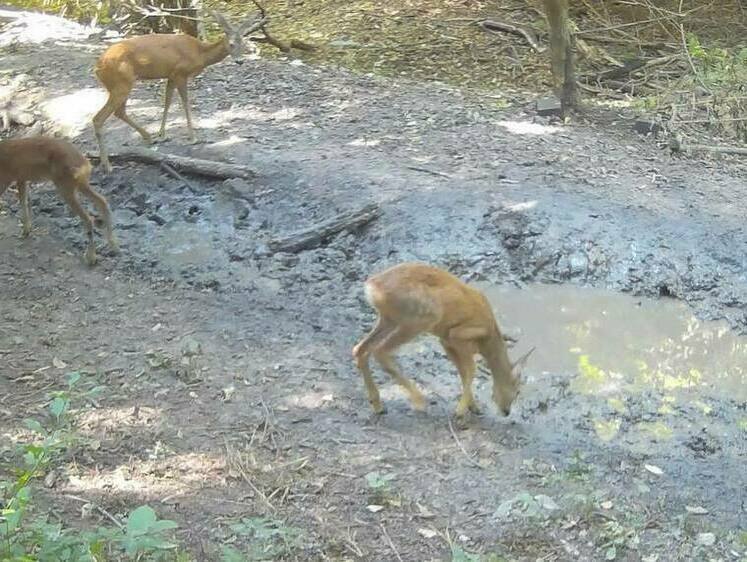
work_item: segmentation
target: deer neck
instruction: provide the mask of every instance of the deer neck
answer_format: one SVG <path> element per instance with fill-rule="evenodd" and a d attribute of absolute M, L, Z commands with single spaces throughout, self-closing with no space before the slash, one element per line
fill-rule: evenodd
<path fill-rule="evenodd" d="M 205 43 L 201 43 L 201 47 L 204 63 L 203 68 L 218 63 L 227 57 L 229 53 L 229 45 L 227 37 L 224 37 L 214 42 Z"/>
<path fill-rule="evenodd" d="M 512 372 L 512 367 L 504 340 L 502 334 L 496 329 L 493 335 L 480 345 L 480 353 L 484 358 L 495 382 L 503 383 L 514 381 L 514 376 Z"/>

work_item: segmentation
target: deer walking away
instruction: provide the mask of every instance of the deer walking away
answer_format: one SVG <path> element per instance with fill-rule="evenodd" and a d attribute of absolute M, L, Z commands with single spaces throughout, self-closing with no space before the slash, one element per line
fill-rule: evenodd
<path fill-rule="evenodd" d="M 119 247 L 113 229 L 111 212 L 106 198 L 91 188 L 89 181 L 92 167 L 87 158 L 73 145 L 67 140 L 38 136 L 0 141 L 0 196 L 14 183 L 18 191 L 22 225 L 22 237 L 29 236 L 32 228 L 29 201 L 29 183 L 46 180 L 53 182 L 60 196 L 82 221 L 88 244 L 84 259 L 90 265 L 94 265 L 97 259 L 93 233 L 94 229 L 94 221 L 81 205 L 77 194 L 81 194 L 90 200 L 97 209 L 104 224 L 105 235 L 111 250 L 117 252 Z"/>

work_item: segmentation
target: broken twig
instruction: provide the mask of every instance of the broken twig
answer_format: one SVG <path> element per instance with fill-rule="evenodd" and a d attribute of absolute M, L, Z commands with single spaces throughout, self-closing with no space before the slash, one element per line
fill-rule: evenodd
<path fill-rule="evenodd" d="M 491 32 L 504 32 L 513 34 L 524 38 L 533 50 L 538 53 L 545 52 L 546 48 L 540 46 L 536 38 L 527 30 L 511 24 L 490 20 L 483 20 L 478 22 L 478 25 L 485 30 Z"/>
<path fill-rule="evenodd" d="M 181 182 L 186 187 L 194 194 L 199 194 L 198 190 L 194 187 L 195 186 L 175 170 L 170 165 L 165 162 L 161 162 L 161 169 L 165 171 L 169 175 Z"/>
<path fill-rule="evenodd" d="M 147 149 L 133 149 L 115 154 L 109 155 L 112 160 L 123 160 L 140 161 L 153 164 L 166 164 L 183 172 L 202 176 L 226 179 L 231 178 L 239 178 L 248 179 L 253 177 L 256 173 L 251 169 L 244 166 L 171 154 L 162 153 Z M 89 158 L 98 159 L 99 155 L 88 153 Z"/>
<path fill-rule="evenodd" d="M 418 166 L 406 166 L 406 168 L 412 170 L 421 172 L 449 179 L 452 177 L 450 175 L 445 173 Z"/>
<path fill-rule="evenodd" d="M 747 155 L 747 148 L 712 145 L 690 144 L 685 144 L 679 136 L 674 136 L 670 141 L 670 148 L 672 152 L 689 154 L 697 152 L 703 152 L 717 154 Z"/>
<path fill-rule="evenodd" d="M 377 204 L 372 203 L 356 211 L 342 213 L 334 218 L 301 231 L 289 235 L 283 238 L 271 240 L 268 244 L 269 249 L 275 253 L 281 252 L 296 253 L 318 247 L 325 243 L 331 237 L 343 231 L 351 232 L 359 229 L 380 216 L 381 210 Z"/>

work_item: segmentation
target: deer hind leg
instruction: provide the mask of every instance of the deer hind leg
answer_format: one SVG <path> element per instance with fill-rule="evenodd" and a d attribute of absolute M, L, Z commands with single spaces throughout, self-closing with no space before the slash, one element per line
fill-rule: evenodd
<path fill-rule="evenodd" d="M 119 251 L 119 243 L 113 231 L 113 225 L 112 214 L 106 198 L 91 188 L 87 181 L 78 185 L 78 190 L 91 201 L 98 211 L 102 219 L 104 225 L 105 235 L 110 250 L 116 255 Z"/>
<path fill-rule="evenodd" d="M 30 235 L 32 228 L 31 218 L 28 193 L 28 184 L 20 180 L 17 184 L 18 197 L 21 213 L 21 220 L 22 224 L 21 237 L 25 238 Z"/>
<path fill-rule="evenodd" d="M 456 408 L 455 413 L 457 417 L 464 417 L 468 411 L 477 414 L 481 413 L 475 400 L 472 387 L 476 369 L 476 365 L 474 359 L 474 349 L 472 349 L 471 344 L 463 341 L 457 342 L 450 342 L 442 339 L 441 343 L 449 359 L 454 363 L 458 370 L 462 385 L 462 394 Z"/>
<path fill-rule="evenodd" d="M 166 125 L 167 117 L 170 106 L 172 102 L 175 85 L 173 79 L 168 79 L 166 84 L 164 96 L 164 110 L 161 125 L 158 136 L 163 139 L 167 138 L 166 137 Z"/>
<path fill-rule="evenodd" d="M 191 111 L 186 78 L 180 78 L 175 80 L 176 87 L 180 96 L 181 102 L 184 110 L 188 128 L 190 141 L 192 142 L 196 142 L 197 138 L 193 127 Z"/>
<path fill-rule="evenodd" d="M 381 414 L 385 412 L 385 408 L 381 402 L 380 395 L 373 378 L 369 363 L 369 358 L 372 346 L 380 342 L 394 327 L 388 325 L 379 317 L 375 326 L 368 335 L 359 342 L 352 350 L 352 355 L 356 362 L 357 366 L 363 377 L 369 401 L 375 414 Z"/>
<path fill-rule="evenodd" d="M 59 194 L 73 212 L 81 219 L 88 243 L 86 252 L 84 256 L 87 264 L 93 266 L 97 260 L 93 232 L 93 220 L 81 205 L 77 195 L 77 186 L 71 182 L 61 182 L 57 184 Z"/>
<path fill-rule="evenodd" d="M 392 354 L 395 349 L 413 339 L 423 331 L 420 327 L 408 326 L 400 326 L 395 327 L 378 345 L 374 347 L 372 352 L 377 361 L 388 374 L 401 386 L 406 390 L 414 410 L 421 411 L 425 410 L 426 404 L 426 400 L 422 393 L 414 383 L 403 376 L 398 365 Z"/>
<path fill-rule="evenodd" d="M 127 99 L 125 99 L 117 108 L 114 113 L 118 118 L 137 131 L 146 144 L 152 144 L 153 140 L 151 136 L 144 128 L 139 125 L 126 114 L 126 105 Z"/>
<path fill-rule="evenodd" d="M 126 103 L 127 97 L 132 87 L 132 83 L 128 87 L 115 91 L 109 91 L 109 96 L 106 103 L 97 113 L 93 118 L 93 125 L 95 134 L 99 148 L 100 162 L 102 167 L 106 173 L 110 173 L 112 168 L 108 158 L 108 153 L 103 133 L 103 126 L 107 119 L 124 103 Z"/>

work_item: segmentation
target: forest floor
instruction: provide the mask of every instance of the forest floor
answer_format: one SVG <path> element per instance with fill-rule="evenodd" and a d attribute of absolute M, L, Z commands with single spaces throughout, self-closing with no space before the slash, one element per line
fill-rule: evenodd
<path fill-rule="evenodd" d="M 724 331 L 747 332 L 747 168 L 740 161 L 679 159 L 632 131 L 630 120 L 613 110 L 593 110 L 559 126 L 533 115 L 530 100 L 506 108 L 487 95 L 450 86 L 362 74 L 304 61 L 255 59 L 240 66 L 228 61 L 210 68 L 190 83 L 200 143 L 189 145 L 181 108 L 172 108 L 169 140 L 155 146 L 159 151 L 247 165 L 257 172 L 253 180 L 212 181 L 190 176 L 190 187 L 152 165 L 116 162 L 112 175 L 94 171 L 94 183 L 113 206 L 122 252 L 114 257 L 102 246 L 98 266 L 84 266 L 82 230 L 49 186 L 32 190 L 33 236 L 20 239 L 17 202 L 6 196 L 0 214 L 0 452 L 10 462 L 14 444 L 30 437 L 21 420 L 42 415 L 48 392 L 64 386 L 64 373 L 81 372 L 81 386 L 102 385 L 106 392 L 75 405 L 78 430 L 85 438 L 39 491 L 46 509 L 73 526 L 97 523 L 81 519 L 81 497 L 119 517 L 144 502 L 180 525 L 176 534 L 197 560 L 219 560 L 222 546 L 231 544 L 252 559 L 404 561 L 455 560 L 744 560 L 747 555 L 747 417 L 743 370 L 736 386 L 686 373 L 650 372 L 645 387 L 632 392 L 634 373 L 607 373 L 579 360 L 579 369 L 539 369 L 529 361 L 524 388 L 509 418 L 501 418 L 489 400 L 490 380 L 475 382 L 484 413 L 460 424 L 450 418 L 458 393 L 458 378 L 433 341 L 424 339 L 402 351 L 402 368 L 426 391 L 432 404 L 426 414 L 416 414 L 389 380 L 382 388 L 389 413 L 374 418 L 349 352 L 375 319 L 361 292 L 368 275 L 404 260 L 423 260 L 446 268 L 465 279 L 532 292 L 535 283 L 563 284 L 681 301 L 701 320 L 719 320 Z M 14 103 L 37 112 L 40 122 L 94 152 L 90 118 L 105 99 L 91 69 L 105 42 L 70 29 L 40 44 L 12 29 L 16 42 L 3 44 L 0 84 L 22 83 Z M 293 253 L 271 252 L 269 241 L 370 203 L 379 205 L 382 214 L 364 229 L 335 236 L 314 249 Z M 130 115 L 155 131 L 160 115 L 160 84 L 142 84 L 130 97 Z M 519 312 L 509 317 L 496 302 L 499 323 L 519 338 L 511 353 L 515 357 L 531 345 Z M 110 147 L 141 146 L 135 132 L 113 119 L 106 124 Z M 265 517 L 275 533 L 258 533 L 255 517 Z M 600 385 L 598 391 L 583 392 L 587 378 Z"/>

